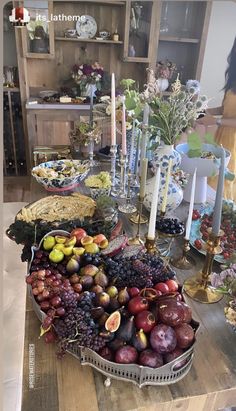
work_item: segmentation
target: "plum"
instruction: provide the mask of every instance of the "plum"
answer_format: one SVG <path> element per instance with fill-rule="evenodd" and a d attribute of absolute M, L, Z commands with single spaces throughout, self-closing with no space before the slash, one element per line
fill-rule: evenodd
<path fill-rule="evenodd" d="M 182 305 L 183 304 L 175 299 L 171 299 L 173 300 L 167 300 L 163 302 L 159 306 L 158 314 L 161 322 L 167 325 L 175 327 L 179 324 L 184 322 L 185 314 L 185 310 Z"/>
<path fill-rule="evenodd" d="M 116 363 L 125 364 L 130 364 L 135 363 L 137 362 L 138 354 L 137 350 L 134 347 L 127 345 L 118 349 L 115 354 L 115 361 Z"/>
<path fill-rule="evenodd" d="M 192 327 L 188 324 L 186 322 L 175 327 L 175 332 L 177 340 L 177 343 L 180 348 L 188 348 L 192 343 L 194 339 L 194 331 Z"/>
<path fill-rule="evenodd" d="M 162 366 L 163 364 L 163 359 L 161 355 L 151 349 L 147 349 L 143 351 L 142 351 L 140 355 L 139 354 L 139 359 L 138 361 L 140 365 L 147 366 L 153 368 L 157 368 Z"/>
<path fill-rule="evenodd" d="M 174 360 L 179 357 L 184 353 L 183 349 L 176 347 L 173 351 L 164 355 L 164 362 L 167 363 L 168 363 Z M 186 361 L 186 359 L 176 362 L 174 369 L 175 370 L 177 370 L 184 365 L 185 365 Z"/>
<path fill-rule="evenodd" d="M 150 343 L 153 350 L 161 354 L 164 354 L 170 352 L 174 350 L 177 344 L 177 340 L 175 332 L 173 328 L 164 324 L 160 324 L 156 326 L 155 326 L 151 332 L 150 337 Z"/>

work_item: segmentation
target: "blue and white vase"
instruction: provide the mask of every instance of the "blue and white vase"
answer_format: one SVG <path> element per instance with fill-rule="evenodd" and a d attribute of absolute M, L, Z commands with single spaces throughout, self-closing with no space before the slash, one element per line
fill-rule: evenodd
<path fill-rule="evenodd" d="M 154 152 L 152 163 L 155 169 L 159 165 L 161 169 L 161 177 L 159 195 L 158 207 L 158 211 L 160 211 L 164 193 L 167 172 L 169 161 L 172 158 L 172 172 L 174 172 L 178 169 L 181 162 L 181 155 L 175 150 L 173 145 L 160 145 Z M 183 192 L 179 184 L 171 176 L 169 181 L 169 185 L 167 197 L 167 203 L 166 212 L 171 213 L 179 206 L 183 199 Z M 145 197 L 144 202 L 145 207 L 149 210 L 151 209 L 152 196 L 154 189 L 153 185 L 155 181 L 155 176 L 147 180 L 146 189 L 146 193 Z"/>
<path fill-rule="evenodd" d="M 96 84 L 87 83 L 84 88 L 82 88 L 81 92 L 81 96 L 86 97 L 91 97 L 91 94 L 94 99 L 96 96 L 97 87 Z"/>

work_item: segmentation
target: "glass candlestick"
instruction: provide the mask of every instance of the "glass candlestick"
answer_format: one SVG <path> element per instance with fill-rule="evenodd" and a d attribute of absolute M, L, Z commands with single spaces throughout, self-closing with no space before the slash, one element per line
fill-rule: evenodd
<path fill-rule="evenodd" d="M 161 34 L 165 34 L 169 32 L 168 15 L 168 9 L 169 5 L 168 2 L 165 2 L 165 4 L 163 3 L 164 10 L 163 17 L 161 19 L 160 28 L 160 32 Z"/>
<path fill-rule="evenodd" d="M 113 145 L 110 147 L 111 159 L 111 183 L 112 181 L 111 188 L 111 195 L 113 196 L 117 196 L 116 179 L 116 159 L 117 149 L 117 145 Z"/>
<path fill-rule="evenodd" d="M 148 222 L 148 218 L 144 215 L 142 213 L 144 197 L 140 197 L 140 194 L 138 197 L 138 211 L 129 218 L 130 221 L 135 224 L 146 224 Z"/>
<path fill-rule="evenodd" d="M 117 191 L 117 196 L 120 198 L 126 198 L 126 181 L 127 177 L 126 173 L 127 159 L 127 155 L 123 155 L 121 152 L 120 159 L 120 165 L 121 169 L 120 176 L 120 190 Z"/>
<path fill-rule="evenodd" d="M 134 205 L 131 204 L 131 180 L 132 176 L 131 173 L 128 173 L 128 177 L 127 192 L 126 200 L 125 204 L 120 205 L 118 208 L 119 211 L 123 213 L 128 214 L 134 213 L 138 210 L 137 209 Z"/>
<path fill-rule="evenodd" d="M 183 34 L 187 35 L 190 31 L 190 22 L 191 2 L 186 2 L 185 6 L 184 17 L 184 22 L 181 30 Z"/>

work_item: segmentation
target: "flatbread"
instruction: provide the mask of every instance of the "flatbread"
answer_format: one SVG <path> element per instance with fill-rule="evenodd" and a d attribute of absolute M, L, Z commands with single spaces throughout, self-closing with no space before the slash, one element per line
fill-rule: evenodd
<path fill-rule="evenodd" d="M 17 214 L 16 219 L 18 220 L 22 220 L 28 223 L 34 221 L 38 219 L 50 222 L 56 221 L 67 220 L 82 219 L 85 217 L 91 217 L 94 215 L 96 204 L 94 200 L 89 197 L 83 195 L 79 193 L 73 193 L 72 195 L 66 196 L 59 196 L 57 195 L 45 197 L 25 207 Z"/>

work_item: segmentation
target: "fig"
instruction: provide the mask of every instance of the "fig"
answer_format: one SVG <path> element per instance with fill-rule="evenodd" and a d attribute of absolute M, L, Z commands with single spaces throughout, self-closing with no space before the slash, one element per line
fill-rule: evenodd
<path fill-rule="evenodd" d="M 186 322 L 175 327 L 175 332 L 177 340 L 178 347 L 183 348 L 188 348 L 192 343 L 194 339 L 194 331 L 192 327 L 188 324 Z"/>
<path fill-rule="evenodd" d="M 129 364 L 136 363 L 138 356 L 137 350 L 133 347 L 128 345 L 126 346 L 124 346 L 118 349 L 115 354 L 115 361 L 116 363 L 125 364 Z"/>
<path fill-rule="evenodd" d="M 44 238 L 43 245 L 44 250 L 47 250 L 48 251 L 52 249 L 56 243 L 55 237 L 51 236 L 46 236 L 48 237 Z"/>
<path fill-rule="evenodd" d="M 163 364 L 163 359 L 161 355 L 151 349 L 146 349 L 140 353 L 138 362 L 140 365 L 149 367 L 153 368 L 157 368 L 162 366 Z"/>
<path fill-rule="evenodd" d="M 123 305 L 127 304 L 130 299 L 129 292 L 128 294 L 127 287 L 125 287 L 125 288 L 119 291 L 118 296 L 118 300 L 121 305 Z"/>
<path fill-rule="evenodd" d="M 93 283 L 93 278 L 89 275 L 85 275 L 80 278 L 80 283 L 85 291 L 86 290 L 87 290 L 92 287 Z"/>
<path fill-rule="evenodd" d="M 120 326 L 118 331 L 117 332 L 117 337 L 127 342 L 131 340 L 133 336 L 135 331 L 134 320 L 134 316 L 133 316 L 128 319 L 124 320 L 122 324 Z"/>
<path fill-rule="evenodd" d="M 111 313 L 119 309 L 120 307 L 120 305 L 117 299 L 118 298 L 110 298 L 110 303 L 108 309 L 109 307 L 109 312 L 111 312 Z"/>
<path fill-rule="evenodd" d="M 98 352 L 99 355 L 103 358 L 109 361 L 113 361 L 114 357 L 114 355 L 112 351 L 109 347 L 106 346 L 106 347 L 101 348 Z"/>
<path fill-rule="evenodd" d="M 105 323 L 105 327 L 107 331 L 114 332 L 116 332 L 120 326 L 121 320 L 121 315 L 119 311 L 115 311 L 109 316 Z"/>
<path fill-rule="evenodd" d="M 90 265 L 85 265 L 87 266 L 83 267 L 83 275 L 87 275 L 94 276 L 98 273 L 99 269 L 95 265 L 89 264 Z"/>
<path fill-rule="evenodd" d="M 69 280 L 72 285 L 78 283 L 79 283 L 80 278 L 81 278 L 78 274 L 74 273 L 74 274 L 70 276 Z"/>
<path fill-rule="evenodd" d="M 81 243 L 83 247 L 85 246 L 93 243 L 93 237 L 86 235 L 88 236 L 83 236 L 80 241 L 81 241 Z"/>
<path fill-rule="evenodd" d="M 102 287 L 100 285 L 96 285 L 92 287 L 91 291 L 95 293 L 96 294 L 98 294 L 104 291 Z"/>
<path fill-rule="evenodd" d="M 103 240 L 107 240 L 106 239 L 105 235 L 101 234 L 99 234 L 93 237 L 93 242 L 99 245 Z"/>
<path fill-rule="evenodd" d="M 55 239 L 56 243 L 60 244 L 64 244 L 66 242 L 67 238 L 68 237 L 62 236 L 58 236 L 60 235 L 56 236 L 55 235 Z"/>
<path fill-rule="evenodd" d="M 110 300 L 110 299 L 109 295 L 105 292 L 102 292 L 98 294 L 97 293 L 96 300 L 99 306 L 101 306 L 105 308 L 109 306 Z"/>
<path fill-rule="evenodd" d="M 167 363 L 171 362 L 180 356 L 184 353 L 183 349 L 176 347 L 173 351 L 164 355 L 164 362 Z M 186 362 L 188 360 L 184 359 L 177 362 L 174 367 L 174 370 L 176 370 L 183 366 Z"/>
<path fill-rule="evenodd" d="M 101 327 L 105 325 L 106 320 L 108 319 L 109 315 L 107 312 L 104 312 L 98 320 L 99 327 L 100 325 Z"/>
<path fill-rule="evenodd" d="M 131 314 L 137 314 L 142 311 L 147 310 L 148 310 L 149 306 L 148 300 L 147 299 L 140 296 L 138 296 L 131 299 L 128 304 L 128 309 Z"/>
<path fill-rule="evenodd" d="M 120 348 L 124 346 L 125 343 L 124 340 L 117 338 L 115 338 L 115 339 L 108 343 L 109 347 L 114 351 L 116 351 Z"/>
<path fill-rule="evenodd" d="M 70 246 L 74 247 L 76 244 L 76 236 L 71 236 L 71 237 L 67 239 L 65 243 L 64 242 L 65 247 L 69 247 Z"/>
<path fill-rule="evenodd" d="M 174 327 L 181 323 L 183 323 L 184 319 L 184 309 L 181 302 L 180 302 L 175 299 L 171 300 L 166 300 L 162 302 L 159 306 L 158 314 L 160 321 L 166 324 L 167 325 Z"/>
<path fill-rule="evenodd" d="M 76 293 L 81 293 L 83 288 L 82 285 L 83 284 L 77 283 L 73 285 L 73 288 Z"/>
<path fill-rule="evenodd" d="M 54 262 L 52 263 L 57 263 L 61 262 L 64 258 L 64 253 L 62 251 L 55 249 L 54 249 L 50 252 L 49 257 L 50 261 Z"/>
<path fill-rule="evenodd" d="M 104 308 L 102 307 L 95 307 L 91 309 L 90 312 L 93 319 L 99 319 L 104 313 Z"/>
<path fill-rule="evenodd" d="M 109 242 L 106 238 L 99 243 L 99 248 L 102 249 L 106 249 L 108 246 Z"/>
<path fill-rule="evenodd" d="M 170 352 L 174 350 L 177 344 L 177 340 L 175 332 L 170 326 L 164 324 L 160 324 L 156 326 L 155 326 L 151 332 L 150 337 L 150 343 L 153 350 L 161 354 L 164 354 Z"/>
<path fill-rule="evenodd" d="M 65 256 L 71 256 L 73 252 L 73 246 L 64 246 L 62 252 L 63 252 Z"/>
<path fill-rule="evenodd" d="M 147 333 L 151 331 L 154 327 L 156 325 L 156 321 L 155 317 L 152 312 L 146 310 L 144 311 L 139 312 L 135 318 L 135 325 L 139 330 L 141 329 L 145 332 Z"/>
<path fill-rule="evenodd" d="M 66 266 L 66 269 L 68 273 L 74 273 L 78 272 L 80 267 L 79 268 L 79 264 L 75 259 L 71 258 L 68 262 Z"/>
<path fill-rule="evenodd" d="M 131 298 L 138 296 L 140 292 L 140 289 L 136 287 L 132 287 L 128 289 L 129 294 Z"/>
<path fill-rule="evenodd" d="M 99 271 L 95 276 L 95 277 L 94 281 L 96 285 L 100 285 L 103 289 L 104 288 L 108 285 L 108 279 L 106 275 L 101 271 Z"/>
<path fill-rule="evenodd" d="M 108 342 L 112 341 L 114 339 L 115 335 L 115 333 L 107 330 L 106 329 L 102 329 L 99 333 L 99 335 L 103 338 Z"/>
<path fill-rule="evenodd" d="M 85 230 L 81 228 L 76 228 L 72 230 L 71 235 L 71 236 L 75 236 L 76 238 L 76 245 L 80 247 L 81 241 L 82 238 L 87 236 L 87 234 Z"/>
<path fill-rule="evenodd" d="M 93 243 L 89 244 L 88 244 L 84 246 L 86 253 L 95 254 L 99 252 L 99 248 L 97 244 Z"/>
<path fill-rule="evenodd" d="M 84 254 L 85 250 L 83 247 L 74 247 L 73 250 L 73 254 L 76 256 L 82 256 Z"/>
<path fill-rule="evenodd" d="M 109 286 L 106 290 L 106 291 L 109 295 L 112 299 L 113 298 L 117 296 L 118 295 L 118 291 L 116 287 L 114 286 Z"/>
<path fill-rule="evenodd" d="M 142 351 L 146 349 L 148 345 L 148 342 L 147 337 L 142 329 L 139 330 L 139 331 L 135 333 L 134 337 L 132 339 L 132 344 L 136 349 L 138 351 Z"/>

